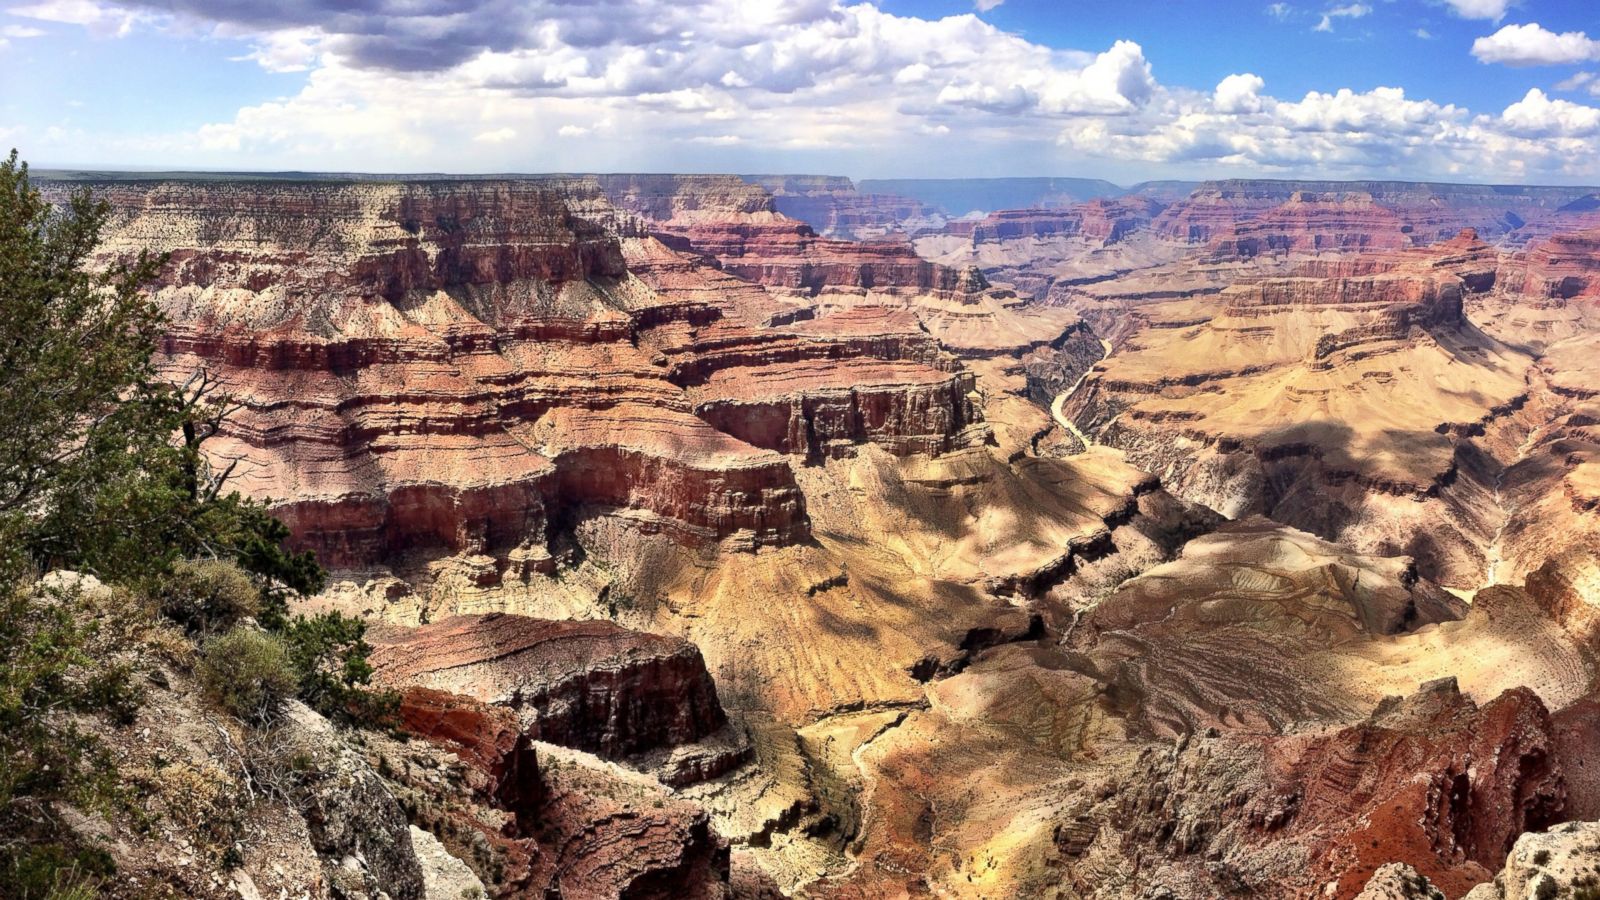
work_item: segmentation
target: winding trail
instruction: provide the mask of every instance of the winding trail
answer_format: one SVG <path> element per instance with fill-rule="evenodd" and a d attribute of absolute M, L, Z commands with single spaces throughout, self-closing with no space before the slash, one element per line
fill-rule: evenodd
<path fill-rule="evenodd" d="M 1069 389 L 1057 395 L 1051 405 L 1051 414 L 1056 423 L 1073 435 L 1087 448 L 1094 446 L 1094 441 L 1077 427 L 1064 413 L 1064 405 L 1082 385 L 1094 368 L 1091 364 Z M 1103 351 L 1102 362 L 1112 354 L 1112 346 L 1104 337 L 1099 339 Z"/>

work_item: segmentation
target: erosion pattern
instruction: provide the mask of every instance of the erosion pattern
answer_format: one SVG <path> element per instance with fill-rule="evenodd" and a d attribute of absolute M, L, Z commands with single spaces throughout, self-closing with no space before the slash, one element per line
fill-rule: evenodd
<path fill-rule="evenodd" d="M 179 382 L 204 369 L 239 407 L 204 450 L 232 487 L 266 500 L 336 576 L 308 605 L 369 618 L 378 682 L 399 692 L 409 743 L 375 738 L 369 749 L 410 820 L 501 897 L 904 897 L 1512 896 L 1529 879 L 1582 876 L 1532 861 L 1538 831 L 1600 816 L 1600 684 L 1600 223 L 1591 188 L 1512 188 L 1398 183 L 1232 182 L 1115 186 L 1065 179 L 855 183 L 831 177 L 607 175 L 478 180 L 118 181 L 96 186 L 115 206 L 106 259 L 148 248 L 172 254 L 152 290 L 169 319 L 162 371 Z"/>

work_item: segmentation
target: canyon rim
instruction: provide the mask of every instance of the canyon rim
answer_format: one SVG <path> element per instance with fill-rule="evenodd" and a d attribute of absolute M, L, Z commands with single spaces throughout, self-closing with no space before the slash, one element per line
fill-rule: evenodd
<path fill-rule="evenodd" d="M 1163 2 L 1082 11 L 1014 0 L 959 2 L 251 2 L 0 0 L 0 141 L 16 145 L 0 185 L 0 898 L 904 898 L 1600 898 L 1600 37 L 1595 10 L 1554 0 L 1394 0 L 1382 4 L 1220 3 L 1217 21 L 1183 24 Z"/>

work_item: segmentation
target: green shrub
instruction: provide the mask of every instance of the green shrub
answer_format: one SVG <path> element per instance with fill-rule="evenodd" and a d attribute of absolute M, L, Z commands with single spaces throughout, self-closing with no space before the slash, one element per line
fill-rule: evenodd
<path fill-rule="evenodd" d="M 269 723 L 278 716 L 285 701 L 294 696 L 299 684 L 299 677 L 284 641 L 274 634 L 239 625 L 226 633 L 208 641 L 203 648 L 197 673 L 202 683 L 215 701 L 226 710 L 247 723 L 259 725 Z"/>
<path fill-rule="evenodd" d="M 68 847 L 60 844 L 42 844 L 24 848 L 19 852 L 9 855 L 0 871 L 0 897 L 17 900 L 91 900 L 102 895 L 101 889 L 115 870 L 110 859 L 103 851 Z"/>
<path fill-rule="evenodd" d="M 162 612 L 193 634 L 209 635 L 227 631 L 244 619 L 255 617 L 262 611 L 261 588 L 246 572 L 232 562 L 216 560 L 197 560 L 176 562 L 171 573 L 161 581 L 157 589 Z"/>
<path fill-rule="evenodd" d="M 349 724 L 370 727 L 381 727 L 391 723 L 398 708 L 398 699 L 393 693 L 367 689 L 373 671 L 367 659 L 371 649 L 364 639 L 366 622 L 334 612 L 311 617 L 299 616 L 285 623 L 281 632 L 299 676 L 298 696 L 302 701 L 331 719 Z"/>

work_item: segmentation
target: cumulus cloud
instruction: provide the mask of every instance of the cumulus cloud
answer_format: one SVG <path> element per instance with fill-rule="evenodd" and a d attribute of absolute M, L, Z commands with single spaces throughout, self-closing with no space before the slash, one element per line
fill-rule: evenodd
<path fill-rule="evenodd" d="M 1600 109 L 1549 97 L 1539 89 L 1529 89 L 1523 99 L 1507 107 L 1500 117 L 1512 133 L 1529 138 L 1572 137 L 1588 137 L 1600 133 Z"/>
<path fill-rule="evenodd" d="M 1099 161 L 1118 166 L 1149 165 L 1192 176 L 1220 171 L 1275 175 L 1520 177 L 1600 174 L 1595 109 L 1533 92 L 1499 113 L 1479 114 L 1386 87 L 1361 92 L 1329 85 L 1295 98 L 1277 98 L 1258 74 L 1232 73 L 1209 91 L 1162 83 L 1140 44 L 1123 40 L 1084 51 L 1049 47 L 966 14 L 935 19 L 897 15 L 856 0 L 795 0 L 785 3 L 714 0 L 288 0 L 269 5 L 243 0 L 123 0 L 121 7 L 87 0 L 44 0 L 28 6 L 40 17 L 114 31 L 124 25 L 215 33 L 255 47 L 246 59 L 273 71 L 304 71 L 303 88 L 188 132 L 125 140 L 104 136 L 90 150 L 101 159 L 250 168 L 279 166 L 374 170 L 617 170 L 783 160 L 783 166 L 859 170 L 892 155 L 899 166 L 1023 159 L 1038 167 Z M 1367 3 L 1322 8 L 1331 21 L 1371 15 Z M 58 154 L 80 155 L 86 136 L 62 137 Z M 53 149 L 42 134 L 29 142 L 37 155 Z M 1284 17 L 1311 15 L 1281 3 Z"/>
<path fill-rule="evenodd" d="M 1592 40 L 1583 32 L 1554 33 L 1535 23 L 1520 25 L 1506 25 L 1492 35 L 1476 39 L 1471 52 L 1480 62 L 1502 64 L 1510 66 L 1530 66 L 1572 64 L 1600 58 L 1600 41 Z"/>
<path fill-rule="evenodd" d="M 1263 79 L 1253 74 L 1246 73 L 1229 75 L 1218 84 L 1214 92 L 1213 105 L 1217 112 L 1228 114 L 1246 114 L 1259 112 L 1262 108 L 1262 100 L 1259 95 L 1265 84 Z"/>
<path fill-rule="evenodd" d="M 1514 0 L 1444 0 L 1444 4 L 1460 17 L 1471 19 L 1485 19 L 1497 22 L 1506 15 L 1509 7 L 1513 5 Z"/>

